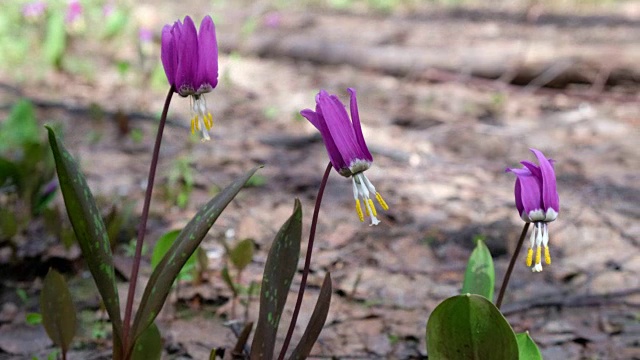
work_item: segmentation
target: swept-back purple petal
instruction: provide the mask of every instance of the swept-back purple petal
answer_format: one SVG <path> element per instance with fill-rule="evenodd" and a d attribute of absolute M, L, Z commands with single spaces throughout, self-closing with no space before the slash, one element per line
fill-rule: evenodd
<path fill-rule="evenodd" d="M 201 23 L 198 36 L 199 57 L 198 72 L 198 77 L 197 84 L 204 85 L 212 88 L 216 87 L 218 80 L 218 49 L 214 23 L 211 17 L 207 15 L 204 18 Z"/>
<path fill-rule="evenodd" d="M 529 161 L 521 161 L 521 164 L 527 168 L 532 174 L 541 180 L 542 180 L 542 174 L 540 168 L 535 164 Z"/>
<path fill-rule="evenodd" d="M 535 155 L 537 157 L 542 175 L 542 200 L 545 211 L 551 207 L 557 214 L 559 211 L 559 196 L 557 190 L 556 178 L 553 166 L 549 160 L 545 157 L 543 153 L 535 149 L 530 149 Z"/>
<path fill-rule="evenodd" d="M 176 50 L 175 40 L 174 35 L 172 29 L 173 27 L 169 25 L 165 25 L 162 30 L 161 41 L 161 58 L 164 70 L 167 78 L 170 85 L 175 86 L 175 75 L 177 66 L 178 58 Z"/>
<path fill-rule="evenodd" d="M 356 91 L 352 87 L 347 89 L 350 94 L 350 110 L 353 127 L 358 145 L 359 145 L 361 150 L 365 157 L 365 159 L 372 162 L 373 160 L 372 156 L 367 147 L 362 131 L 357 103 Z"/>
<path fill-rule="evenodd" d="M 364 159 L 365 157 L 357 142 L 353 128 L 343 104 L 334 96 L 330 96 L 325 92 L 321 92 L 318 103 L 331 137 L 340 153 L 344 163 L 349 164 L 358 159 Z"/>
<path fill-rule="evenodd" d="M 319 107 L 316 106 L 317 112 L 307 109 L 300 112 L 301 115 L 309 120 L 320 132 L 332 165 L 338 172 L 342 172 L 343 170 L 348 168 L 348 164 L 344 162 L 336 145 L 327 127 Z"/>
<path fill-rule="evenodd" d="M 177 69 L 175 81 L 176 81 L 176 86 L 181 95 L 186 96 L 190 90 L 190 92 L 197 91 L 195 83 L 198 64 L 199 54 L 197 34 L 194 22 L 189 16 L 186 16 L 181 30 L 179 41 L 177 45 L 179 53 Z"/>

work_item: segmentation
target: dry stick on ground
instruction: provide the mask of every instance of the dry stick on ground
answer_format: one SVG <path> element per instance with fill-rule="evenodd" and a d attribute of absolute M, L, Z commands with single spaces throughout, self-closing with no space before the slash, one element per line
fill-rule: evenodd
<path fill-rule="evenodd" d="M 640 287 L 602 294 L 588 295 L 581 295 L 567 296 L 567 294 L 561 294 L 545 298 L 533 298 L 528 300 L 511 303 L 502 307 L 501 312 L 505 315 L 507 315 L 536 308 L 547 307 L 581 307 L 598 306 L 623 303 L 622 298 L 633 295 L 640 294 Z M 640 306 L 636 305 L 630 304 L 632 306 Z"/>

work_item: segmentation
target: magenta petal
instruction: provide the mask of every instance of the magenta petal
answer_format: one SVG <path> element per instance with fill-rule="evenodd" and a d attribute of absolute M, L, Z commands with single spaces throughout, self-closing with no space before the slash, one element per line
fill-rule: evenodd
<path fill-rule="evenodd" d="M 559 212 L 559 196 L 557 190 L 556 178 L 553 166 L 549 160 L 545 157 L 543 153 L 535 149 L 529 149 L 534 153 L 538 160 L 541 172 L 542 190 L 542 200 L 545 211 L 551 208 L 557 213 Z"/>
<path fill-rule="evenodd" d="M 541 183 L 528 169 L 524 168 L 522 169 L 510 169 L 518 178 L 521 189 L 520 192 L 520 197 L 525 214 L 533 221 L 539 221 L 544 219 L 544 213 L 542 209 L 541 196 Z"/>
<path fill-rule="evenodd" d="M 338 148 L 344 162 L 349 165 L 353 161 L 357 159 L 364 159 L 364 155 L 357 143 L 354 131 L 343 104 L 335 96 L 331 96 L 324 91 L 321 91 L 318 105 L 322 110 L 322 114 L 325 120 L 326 125 L 333 140 Z"/>
<path fill-rule="evenodd" d="M 341 173 L 348 168 L 347 164 L 343 160 L 337 147 L 330 134 L 319 108 L 317 106 L 317 113 L 309 109 L 302 110 L 300 113 L 303 117 L 307 118 L 320 132 L 331 162 L 334 168 Z"/>
<path fill-rule="evenodd" d="M 353 127 L 358 145 L 359 145 L 360 149 L 364 155 L 365 159 L 369 161 L 373 161 L 372 155 L 369 151 L 363 136 L 359 115 L 357 103 L 356 91 L 352 87 L 347 89 L 350 94 L 350 110 Z"/>
<path fill-rule="evenodd" d="M 169 83 L 171 86 L 175 86 L 175 76 L 177 65 L 178 59 L 176 49 L 174 36 L 172 30 L 172 26 L 168 25 L 165 25 L 162 30 L 161 41 L 161 58 L 165 73 Z"/>
<path fill-rule="evenodd" d="M 522 202 L 521 187 L 520 181 L 518 177 L 516 177 L 516 179 L 514 191 L 516 207 L 520 216 L 522 216 L 524 211 L 524 206 Z"/>
<path fill-rule="evenodd" d="M 179 53 L 176 76 L 175 78 L 177 90 L 181 95 L 185 96 L 195 92 L 195 77 L 197 70 L 199 56 L 198 47 L 198 42 L 196 29 L 192 19 L 186 15 L 183 26 L 180 29 L 181 32 L 178 44 L 177 45 Z"/>
<path fill-rule="evenodd" d="M 198 36 L 199 57 L 198 72 L 198 79 L 197 83 L 210 89 L 216 87 L 218 80 L 218 49 L 214 23 L 210 16 L 205 16 L 201 23 Z"/>

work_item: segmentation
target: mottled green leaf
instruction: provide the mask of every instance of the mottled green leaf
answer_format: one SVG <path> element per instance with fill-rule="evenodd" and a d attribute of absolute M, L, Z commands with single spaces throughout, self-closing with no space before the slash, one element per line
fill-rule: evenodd
<path fill-rule="evenodd" d="M 530 336 L 528 331 L 523 333 L 517 333 L 516 338 L 518 346 L 520 360 L 542 360 L 543 358 L 536 344 Z"/>
<path fill-rule="evenodd" d="M 66 47 L 66 35 L 64 17 L 64 12 L 53 12 L 49 18 L 47 26 L 47 31 L 43 46 L 44 54 L 48 62 L 54 65 L 59 66 Z"/>
<path fill-rule="evenodd" d="M 136 341 L 132 353 L 131 360 L 160 360 L 163 348 L 161 335 L 158 328 L 154 322 L 147 329 L 143 331 Z"/>
<path fill-rule="evenodd" d="M 56 136 L 51 128 L 47 127 L 50 145 L 54 156 L 59 181 L 67 212 L 86 263 L 96 284 L 113 326 L 115 338 L 120 341 L 122 333 L 122 321 L 120 315 L 119 299 L 110 244 L 106 229 L 92 194 L 83 175 L 79 170 L 77 165 L 73 158 Z"/>
<path fill-rule="evenodd" d="M 231 261 L 234 266 L 238 271 L 242 271 L 253 259 L 254 247 L 254 242 L 250 239 L 244 239 L 237 243 L 235 247 L 229 251 L 229 257 Z"/>
<path fill-rule="evenodd" d="M 308 325 L 297 347 L 294 349 L 289 358 L 291 360 L 299 360 L 306 359 L 309 355 L 323 328 L 329 311 L 332 292 L 332 286 L 330 274 L 327 272 L 325 276 L 315 308 L 312 314 Z"/>
<path fill-rule="evenodd" d="M 428 321 L 426 335 L 428 356 L 430 360 L 452 359 L 499 360 L 509 360 L 518 359 L 518 347 L 515 335 L 509 324 L 497 308 L 485 297 L 473 294 L 466 294 L 452 297 L 445 300 L 435 308 Z"/>
<path fill-rule="evenodd" d="M 260 308 L 255 332 L 251 348 L 250 359 L 271 359 L 273 355 L 277 331 L 281 316 L 293 277 L 296 271 L 300 252 L 302 221 L 302 212 L 300 202 L 296 198 L 292 215 L 282 226 L 276 236 L 268 255 L 263 275 L 260 297 Z"/>
<path fill-rule="evenodd" d="M 152 254 L 151 263 L 153 269 L 155 269 L 165 255 L 174 243 L 180 233 L 180 230 L 171 230 L 160 237 L 156 243 Z M 191 277 L 191 272 L 197 265 L 198 260 L 197 257 L 198 253 L 196 250 L 188 259 L 180 271 L 177 280 L 185 280 Z"/>
<path fill-rule="evenodd" d="M 222 212 L 238 193 L 250 177 L 260 168 L 256 167 L 244 174 L 223 190 L 198 211 L 198 212 L 180 233 L 171 247 L 155 268 L 145 288 L 140 307 L 136 315 L 132 328 L 133 339 L 137 338 L 142 330 L 149 326 L 160 312 L 173 283 L 183 266 L 195 251 L 209 230 Z"/>
<path fill-rule="evenodd" d="M 494 264 L 489 250 L 482 239 L 478 239 L 476 246 L 471 255 L 468 262 L 465 274 L 461 293 L 465 294 L 468 293 L 481 295 L 491 301 L 493 300 L 495 277 Z"/>
<path fill-rule="evenodd" d="M 62 275 L 53 269 L 50 269 L 43 282 L 43 288 L 40 297 L 40 307 L 42 315 L 42 323 L 48 335 L 54 343 L 61 348 L 65 354 L 76 332 L 76 315 L 75 310 L 67 284 Z"/>

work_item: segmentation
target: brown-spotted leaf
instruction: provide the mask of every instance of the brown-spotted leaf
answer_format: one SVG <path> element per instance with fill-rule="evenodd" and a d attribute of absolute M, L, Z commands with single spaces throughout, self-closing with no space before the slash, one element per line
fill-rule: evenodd
<path fill-rule="evenodd" d="M 79 170 L 75 161 L 51 128 L 47 127 L 50 146 L 53 153 L 59 181 L 67 212 L 86 263 L 91 273 L 113 325 L 114 335 L 119 341 L 122 331 L 122 321 L 120 315 L 119 299 L 110 244 L 105 225 L 84 176 Z"/>
<path fill-rule="evenodd" d="M 60 347 L 63 353 L 66 353 L 75 334 L 76 328 L 76 315 L 75 310 L 67 284 L 63 276 L 53 269 L 50 269 L 44 280 L 43 287 L 40 297 L 40 307 L 42 315 L 42 323 L 48 335 L 55 344 Z"/>
<path fill-rule="evenodd" d="M 250 177 L 256 172 L 259 167 L 255 167 L 240 177 L 220 192 L 204 206 L 197 213 L 183 229 L 165 255 L 155 268 L 146 287 L 132 327 L 133 338 L 136 339 L 154 320 L 162 308 L 174 281 L 184 265 L 197 248 L 209 230 L 226 207 L 244 186 Z"/>
<path fill-rule="evenodd" d="M 330 274 L 327 272 L 324 279 L 316 305 L 306 329 L 305 330 L 300 341 L 289 357 L 290 360 L 306 359 L 309 355 L 323 328 L 329 311 L 332 292 L 332 284 Z"/>
<path fill-rule="evenodd" d="M 302 221 L 302 212 L 300 202 L 296 199 L 292 216 L 282 225 L 276 236 L 268 255 L 263 275 L 260 298 L 260 308 L 255 332 L 251 348 L 250 359 L 271 359 L 273 355 L 277 331 L 280 319 L 293 277 L 296 271 L 300 252 Z"/>

